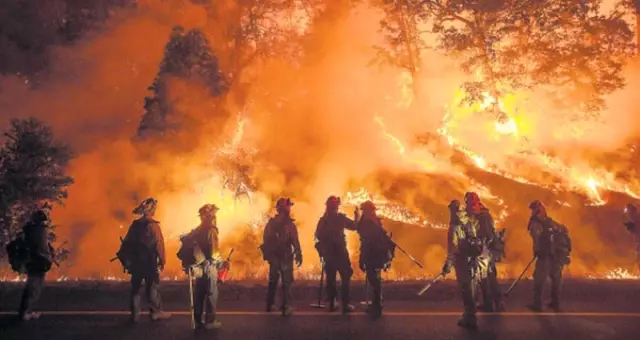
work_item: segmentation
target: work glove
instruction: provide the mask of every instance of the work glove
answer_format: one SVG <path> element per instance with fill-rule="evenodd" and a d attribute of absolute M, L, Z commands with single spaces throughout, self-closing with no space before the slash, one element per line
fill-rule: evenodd
<path fill-rule="evenodd" d="M 448 275 L 451 271 L 451 266 L 448 262 L 444 264 L 441 272 L 443 273 L 441 274 Z"/>
<path fill-rule="evenodd" d="M 296 264 L 298 267 L 302 267 L 301 266 L 303 262 L 302 254 L 300 254 L 296 256 Z"/>
<path fill-rule="evenodd" d="M 366 270 L 366 266 L 364 262 L 365 261 L 360 260 L 362 261 L 359 261 L 359 267 L 362 272 L 365 272 Z"/>
<path fill-rule="evenodd" d="M 225 269 L 230 270 L 230 261 L 225 261 L 222 263 L 222 267 Z"/>

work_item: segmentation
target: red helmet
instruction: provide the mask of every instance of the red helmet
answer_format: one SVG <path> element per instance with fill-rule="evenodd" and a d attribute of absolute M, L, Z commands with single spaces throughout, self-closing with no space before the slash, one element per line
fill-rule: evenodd
<path fill-rule="evenodd" d="M 465 203 L 468 205 L 472 205 L 480 202 L 480 199 L 476 192 L 466 192 L 464 196 Z"/>
<path fill-rule="evenodd" d="M 369 200 L 364 202 L 360 205 L 360 208 L 364 211 L 374 211 L 376 210 L 376 206 L 375 205 L 372 201 Z"/>
<path fill-rule="evenodd" d="M 337 207 L 341 205 L 341 201 L 339 197 L 335 196 L 329 196 L 327 199 L 325 204 L 328 206 Z"/>

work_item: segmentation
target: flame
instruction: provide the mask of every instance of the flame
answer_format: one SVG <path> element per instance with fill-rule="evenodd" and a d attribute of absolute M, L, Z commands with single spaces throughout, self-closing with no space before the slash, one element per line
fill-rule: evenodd
<path fill-rule="evenodd" d="M 407 208 L 400 204 L 390 202 L 382 197 L 371 195 L 366 189 L 362 188 L 354 192 L 347 192 L 344 201 L 346 205 L 358 206 L 364 202 L 370 200 L 376 205 L 378 216 L 402 223 L 437 229 L 447 229 L 449 225 L 443 224 L 439 224 L 428 221 L 411 211 Z"/>
<path fill-rule="evenodd" d="M 640 279 L 640 275 L 633 274 L 629 270 L 622 268 L 616 268 L 612 270 L 605 273 L 601 275 L 593 275 L 587 276 L 591 279 L 597 279 L 618 280 L 635 280 Z"/>
<path fill-rule="evenodd" d="M 464 92 L 460 91 L 455 95 L 454 105 L 446 106 L 446 113 L 442 121 L 442 126 L 436 131 L 445 138 L 451 147 L 467 156 L 476 168 L 498 175 L 523 184 L 532 185 L 554 191 L 577 191 L 589 197 L 589 205 L 603 205 L 607 202 L 602 196 L 603 191 L 608 191 L 621 193 L 639 199 L 640 186 L 635 187 L 630 184 L 619 181 L 614 174 L 601 168 L 592 169 L 585 166 L 572 166 L 568 165 L 557 157 L 553 157 L 541 151 L 531 149 L 527 144 L 527 126 L 524 114 L 518 110 L 517 104 L 518 96 L 512 95 L 497 99 L 485 92 L 480 103 L 473 105 L 463 105 L 460 99 L 464 97 Z M 511 138 L 515 142 L 520 141 L 520 147 L 514 149 L 511 145 L 506 150 L 507 158 L 519 164 L 524 164 L 550 174 L 559 180 L 544 181 L 540 179 L 535 180 L 529 179 L 515 173 L 515 168 L 505 164 L 504 160 L 496 161 L 488 160 L 486 156 L 472 149 L 454 136 L 453 130 L 459 130 L 463 121 L 474 115 L 480 114 L 491 107 L 500 109 L 500 114 L 498 118 L 493 117 L 491 129 L 483 130 L 493 139 L 502 141 L 500 136 Z M 474 116 L 481 121 L 471 122 L 476 129 L 483 124 L 479 117 Z M 478 148 L 479 143 L 474 143 L 473 147 Z"/>

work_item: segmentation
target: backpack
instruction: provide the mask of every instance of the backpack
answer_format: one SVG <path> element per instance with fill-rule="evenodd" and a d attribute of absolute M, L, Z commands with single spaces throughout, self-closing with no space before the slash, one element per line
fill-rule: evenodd
<path fill-rule="evenodd" d="M 204 254 L 202 250 L 191 234 L 180 237 L 181 245 L 176 255 L 181 262 L 182 268 L 186 270 L 191 267 L 202 264 L 205 260 Z"/>
<path fill-rule="evenodd" d="M 17 237 L 6 245 L 6 250 L 12 270 L 19 274 L 23 274 L 27 273 L 27 263 L 29 262 L 30 258 L 29 250 L 25 239 L 24 234 L 20 233 Z"/>
<path fill-rule="evenodd" d="M 263 260 L 267 261 L 276 259 L 277 258 L 282 258 L 287 255 L 286 252 L 291 249 L 290 240 L 286 228 L 287 223 L 291 223 L 293 220 L 285 221 L 277 221 L 272 217 L 265 228 L 264 243 L 260 248 L 261 248 L 263 255 Z"/>
<path fill-rule="evenodd" d="M 154 245 L 149 238 L 148 224 L 142 226 L 138 224 L 145 222 L 138 220 L 129 228 L 136 228 L 122 240 L 120 248 L 116 254 L 116 256 L 120 261 L 125 272 L 132 273 L 132 270 L 141 269 L 153 263 L 155 255 Z"/>
<path fill-rule="evenodd" d="M 570 262 L 570 255 L 572 250 L 572 246 L 571 239 L 569 235 L 567 227 L 552 220 L 551 221 L 552 225 L 551 244 L 551 251 L 555 259 L 559 260 L 563 265 L 568 265 Z"/>

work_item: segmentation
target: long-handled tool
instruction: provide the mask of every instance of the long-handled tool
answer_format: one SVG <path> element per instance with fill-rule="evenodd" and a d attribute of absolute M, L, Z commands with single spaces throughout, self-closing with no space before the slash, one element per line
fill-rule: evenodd
<path fill-rule="evenodd" d="M 444 273 L 440 273 L 437 277 L 426 285 L 418 294 L 418 296 L 420 296 L 426 292 L 431 286 L 439 281 L 445 277 L 445 275 Z"/>
<path fill-rule="evenodd" d="M 513 289 L 514 289 L 517 284 L 522 278 L 528 270 L 529 268 L 537 258 L 537 256 L 534 256 L 517 279 L 513 282 L 509 288 L 505 293 L 505 297 L 509 297 L 508 296 Z"/>
<path fill-rule="evenodd" d="M 189 267 L 188 270 L 189 289 L 190 301 L 191 326 L 194 331 L 196 326 L 195 323 L 194 307 L 193 286 L 193 274 L 192 267 Z"/>
<path fill-rule="evenodd" d="M 225 267 L 218 272 L 218 282 L 222 283 L 225 282 L 226 279 L 229 271 L 229 268 Z M 231 248 L 225 263 L 229 263 L 231 259 L 231 257 L 234 251 L 234 248 Z"/>
<path fill-rule="evenodd" d="M 320 309 L 325 308 L 325 306 L 322 302 L 322 292 L 324 280 L 324 263 L 322 260 L 322 266 L 321 273 L 319 290 L 318 295 L 318 299 L 317 304 L 315 303 L 310 304 L 310 307 L 314 308 L 318 308 Z"/>
<path fill-rule="evenodd" d="M 411 255 L 395 242 L 392 238 L 392 233 L 389 233 L 389 239 L 394 245 L 394 246 L 407 256 L 411 261 L 419 267 L 423 269 L 424 269 L 424 266 L 415 258 Z"/>

